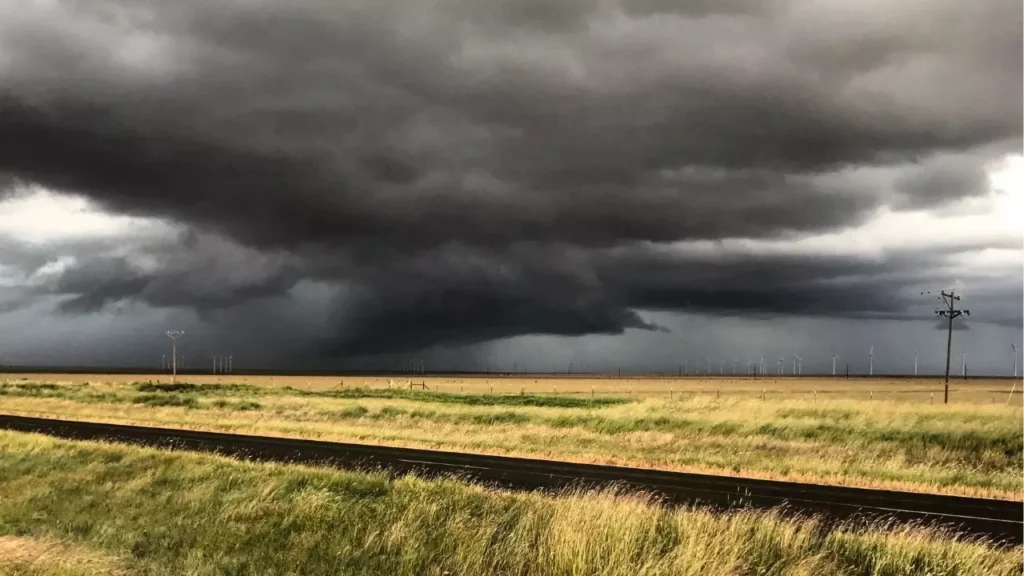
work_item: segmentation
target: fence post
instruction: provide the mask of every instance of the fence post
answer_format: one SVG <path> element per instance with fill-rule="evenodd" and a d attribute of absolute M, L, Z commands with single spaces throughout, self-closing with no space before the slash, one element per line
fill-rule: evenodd
<path fill-rule="evenodd" d="M 933 404 L 934 402 L 934 393 L 930 393 L 930 404 Z"/>
<path fill-rule="evenodd" d="M 815 403 L 816 403 L 816 390 L 813 390 L 813 395 L 812 402 Z"/>
<path fill-rule="evenodd" d="M 595 398 L 595 387 L 596 386 L 592 385 L 592 391 L 591 389 L 592 395 L 592 399 Z"/>
<path fill-rule="evenodd" d="M 762 394 L 762 401 L 765 401 L 766 395 L 766 389 L 763 389 Z"/>

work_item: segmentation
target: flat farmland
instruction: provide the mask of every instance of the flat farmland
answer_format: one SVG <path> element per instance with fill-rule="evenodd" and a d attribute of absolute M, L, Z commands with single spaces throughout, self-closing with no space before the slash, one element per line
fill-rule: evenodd
<path fill-rule="evenodd" d="M 1019 396 L 1005 406 L 1010 381 L 974 380 L 953 388 L 951 405 L 941 405 L 941 389 L 935 381 L 792 379 L 725 379 L 411 378 L 391 377 L 333 378 L 216 376 L 179 376 L 177 384 L 147 375 L 18 375 L 0 377 L 0 412 L 34 416 L 498 454 L 926 492 L 1020 499 L 1024 444 Z"/>
<path fill-rule="evenodd" d="M 850 377 L 786 376 L 744 377 L 712 375 L 676 377 L 622 377 L 547 375 L 525 376 L 441 376 L 423 375 L 357 376 L 246 375 L 242 374 L 179 374 L 176 380 L 199 384 L 235 383 L 258 387 L 291 388 L 298 390 L 317 391 L 345 388 L 389 389 L 421 389 L 424 384 L 428 390 L 445 393 L 490 394 L 543 394 L 578 396 L 608 396 L 672 398 L 678 395 L 694 395 L 781 398 L 803 399 L 837 399 L 880 400 L 921 403 L 942 403 L 944 386 L 943 378 L 927 377 Z M 1007 378 L 950 379 L 950 403 L 1005 404 L 1013 391 L 1010 404 L 1022 402 L 1022 386 Z M 55 382 L 73 384 L 88 382 L 121 383 L 145 382 L 171 383 L 171 374 L 69 374 L 37 373 L 33 374 L 0 374 L 0 382 Z"/>

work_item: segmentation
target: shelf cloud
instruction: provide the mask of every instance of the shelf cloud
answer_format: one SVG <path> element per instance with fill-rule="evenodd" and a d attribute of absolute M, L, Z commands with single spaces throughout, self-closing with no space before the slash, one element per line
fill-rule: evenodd
<path fill-rule="evenodd" d="M 8 234 L 0 264 L 8 269 L 7 310 L 56 297 L 56 316 L 103 313 L 122 302 L 205 313 L 239 306 L 270 315 L 307 280 L 338 288 L 323 314 L 329 324 L 310 346 L 327 357 L 368 356 L 478 343 L 525 335 L 585 336 L 668 330 L 644 312 L 699 312 L 729 317 L 914 318 L 914 289 L 974 274 L 949 259 L 977 251 L 1009 252 L 1012 263 L 975 280 L 998 284 L 1004 311 L 1020 275 L 1020 231 L 933 248 L 811 249 L 816 239 L 849 236 L 867 246 L 872 222 L 924 214 L 937 231 L 952 212 L 995 214 L 1001 198 L 991 183 L 992 171 L 1022 148 L 1022 8 L 1018 1 L 917 0 L 896 5 L 872 2 L 588 0 L 417 3 L 303 0 L 254 2 L 113 0 L 36 2 L 15 0 L 0 7 L 0 208 L 30 188 L 84 200 L 95 211 L 163 228 L 159 234 L 42 243 Z M 63 265 L 40 276 L 41 267 L 62 257 Z"/>

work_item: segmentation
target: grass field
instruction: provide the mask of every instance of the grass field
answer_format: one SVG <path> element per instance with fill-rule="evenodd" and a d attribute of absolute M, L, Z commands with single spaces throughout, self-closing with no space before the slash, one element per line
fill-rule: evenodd
<path fill-rule="evenodd" d="M 375 389 L 419 388 L 424 383 L 429 390 L 447 393 L 492 394 L 516 394 L 523 393 L 570 396 L 605 396 L 673 398 L 681 394 L 759 398 L 764 394 L 770 398 L 803 399 L 823 398 L 868 400 L 873 398 L 921 404 L 942 403 L 944 384 L 941 378 L 850 378 L 770 376 L 755 378 L 740 378 L 729 376 L 648 377 L 524 376 L 439 377 L 414 375 L 341 377 L 337 376 L 272 376 L 189 374 L 178 376 L 178 380 L 199 384 L 237 383 L 260 387 L 286 387 L 309 391 L 356 387 Z M 950 402 L 956 404 L 1005 404 L 1013 391 L 1011 403 L 1020 405 L 1024 392 L 1020 383 L 1015 387 L 1010 379 L 972 378 L 950 380 Z M 77 384 L 85 382 L 128 383 L 138 382 L 171 383 L 171 374 L 0 374 L 0 382 L 55 382 Z"/>
<path fill-rule="evenodd" d="M 946 405 L 891 400 L 881 393 L 872 400 L 847 398 L 837 392 L 815 395 L 722 393 L 676 393 L 672 396 L 587 394 L 491 393 L 489 383 L 476 383 L 462 392 L 439 381 L 428 391 L 400 387 L 352 388 L 367 382 L 312 381 L 298 388 L 298 381 L 180 383 L 175 385 L 112 378 L 104 382 L 55 380 L 49 382 L 20 380 L 0 385 L 0 410 L 5 413 L 246 433 L 515 455 L 860 486 L 1021 499 L 1024 440 L 1019 406 L 961 403 Z M 506 391 L 516 383 L 503 382 Z"/>
<path fill-rule="evenodd" d="M 1020 575 L 1022 549 L 1002 549 L 932 531 L 882 526 L 823 530 L 815 520 L 789 520 L 772 513 L 739 512 L 721 515 L 694 509 L 664 509 L 640 497 L 610 493 L 551 495 L 494 491 L 453 481 L 430 481 L 409 477 L 392 480 L 379 476 L 287 465 L 245 463 L 205 454 L 163 452 L 152 449 L 60 440 L 34 435 L 0 431 L 0 573 L 37 576 L 274 574 L 573 575 L 820 575 Z"/>

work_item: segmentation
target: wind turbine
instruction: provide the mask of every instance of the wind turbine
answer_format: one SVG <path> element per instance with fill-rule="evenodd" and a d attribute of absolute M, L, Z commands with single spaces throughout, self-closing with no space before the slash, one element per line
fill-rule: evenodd
<path fill-rule="evenodd" d="M 746 372 L 749 376 L 751 373 L 751 368 L 752 362 L 748 356 L 747 361 L 747 365 L 746 363 L 747 368 Z"/>
<path fill-rule="evenodd" d="M 797 367 L 797 356 L 794 354 L 792 357 L 792 375 L 796 375 Z"/>
<path fill-rule="evenodd" d="M 962 376 L 966 378 L 966 370 L 965 355 L 965 351 L 962 351 Z"/>
<path fill-rule="evenodd" d="M 796 364 L 796 371 L 797 375 L 802 375 L 802 357 L 800 357 L 796 355 L 794 355 L 794 360 Z"/>
<path fill-rule="evenodd" d="M 836 360 L 838 356 L 834 353 L 832 355 L 832 374 L 834 378 L 836 375 Z"/>
<path fill-rule="evenodd" d="M 711 359 L 707 357 L 705 357 L 707 368 L 707 374 L 710 375 L 711 373 Z"/>
<path fill-rule="evenodd" d="M 914 365 L 914 377 L 918 376 L 918 353 L 919 352 L 915 351 L 914 356 L 915 360 Z"/>
<path fill-rule="evenodd" d="M 184 335 L 185 331 L 175 330 L 169 330 L 164 333 L 169 337 L 172 343 L 172 384 L 176 382 L 177 368 L 177 360 L 176 343 L 177 339 Z M 182 356 L 182 361 L 184 361 L 184 356 Z"/>
<path fill-rule="evenodd" d="M 762 355 L 760 359 L 759 370 L 760 374 L 764 374 L 766 370 L 766 360 L 764 356 Z"/>
<path fill-rule="evenodd" d="M 684 359 L 684 364 L 683 362 L 684 368 L 684 374 L 687 375 L 688 375 L 688 359 Z"/>
<path fill-rule="evenodd" d="M 736 359 L 733 359 L 732 364 L 733 362 L 732 373 L 732 374 L 736 375 L 736 368 L 737 362 L 740 360 Z"/>
<path fill-rule="evenodd" d="M 1016 379 L 1017 373 L 1017 349 L 1015 344 L 1011 343 L 1011 348 L 1013 352 L 1013 375 Z"/>
<path fill-rule="evenodd" d="M 869 375 L 873 375 L 873 352 L 874 346 L 872 345 L 869 349 Z"/>
<path fill-rule="evenodd" d="M 784 362 L 785 358 L 780 358 L 778 362 L 778 374 L 783 375 L 784 373 Z"/>

